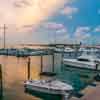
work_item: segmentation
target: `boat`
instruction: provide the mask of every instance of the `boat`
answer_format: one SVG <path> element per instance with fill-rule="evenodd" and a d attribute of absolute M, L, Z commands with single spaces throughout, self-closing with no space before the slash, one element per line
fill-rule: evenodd
<path fill-rule="evenodd" d="M 71 48 L 67 47 L 64 49 L 64 52 L 75 52 L 75 50 Z"/>
<path fill-rule="evenodd" d="M 85 48 L 80 48 L 79 51 L 82 52 L 88 52 L 91 51 Z"/>
<path fill-rule="evenodd" d="M 99 52 L 99 50 L 95 48 L 89 48 L 91 49 L 87 48 L 80 48 L 79 51 L 82 52 L 87 52 L 87 53 L 89 52 L 92 53 L 90 52 L 95 53 Z"/>
<path fill-rule="evenodd" d="M 56 52 L 64 52 L 64 49 L 59 47 L 55 47 L 54 50 Z"/>
<path fill-rule="evenodd" d="M 45 94 L 56 95 L 60 95 L 69 94 L 69 96 L 71 92 L 72 94 L 73 89 L 72 85 L 70 85 L 61 81 L 60 81 L 56 79 L 50 79 L 46 80 L 29 80 L 25 81 L 24 86 L 25 86 L 25 90 L 34 91 L 32 92 L 36 91 L 34 92 L 39 92 L 44 94 L 45 92 Z"/>
<path fill-rule="evenodd" d="M 92 55 L 84 54 L 80 56 L 75 59 L 67 59 L 65 58 L 63 59 L 64 65 L 68 67 L 68 66 L 71 67 L 83 69 L 94 70 L 100 70 L 100 64 L 99 66 L 100 62 L 100 58 L 99 60 L 96 56 Z"/>

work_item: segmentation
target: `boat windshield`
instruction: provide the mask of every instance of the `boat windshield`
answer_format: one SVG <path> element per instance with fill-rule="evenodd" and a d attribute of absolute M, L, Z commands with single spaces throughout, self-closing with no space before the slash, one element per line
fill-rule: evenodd
<path fill-rule="evenodd" d="M 90 62 L 90 60 L 89 59 L 79 58 L 76 60 L 81 61 Z"/>

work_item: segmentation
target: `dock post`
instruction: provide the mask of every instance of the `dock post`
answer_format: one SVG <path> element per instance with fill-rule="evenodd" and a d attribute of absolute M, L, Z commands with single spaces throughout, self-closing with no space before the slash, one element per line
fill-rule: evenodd
<path fill-rule="evenodd" d="M 63 64 L 64 53 L 64 49 L 63 47 L 63 51 L 61 55 L 61 71 L 63 71 L 64 63 Z"/>
<path fill-rule="evenodd" d="M 69 56 L 72 57 L 72 53 L 70 52 L 69 51 Z"/>
<path fill-rule="evenodd" d="M 54 70 L 55 64 L 53 63 L 55 63 L 54 59 L 55 61 L 54 57 L 54 53 L 53 51 L 52 60 L 52 72 L 54 72 Z"/>
<path fill-rule="evenodd" d="M 30 57 L 28 57 L 28 61 L 27 72 L 28 73 L 27 76 L 28 81 L 30 78 Z"/>
<path fill-rule="evenodd" d="M 43 71 L 43 56 L 41 54 L 40 58 L 41 56 L 41 72 L 40 73 L 44 72 Z"/>
<path fill-rule="evenodd" d="M 3 96 L 3 83 L 2 80 L 3 82 L 2 75 L 2 66 L 0 64 L 0 100 Z"/>

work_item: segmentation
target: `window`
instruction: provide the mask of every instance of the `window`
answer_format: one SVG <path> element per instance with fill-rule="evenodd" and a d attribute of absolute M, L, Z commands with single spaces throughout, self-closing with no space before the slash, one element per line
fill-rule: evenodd
<path fill-rule="evenodd" d="M 91 62 L 87 59 L 81 58 L 78 58 L 78 61 L 82 61 Z"/>

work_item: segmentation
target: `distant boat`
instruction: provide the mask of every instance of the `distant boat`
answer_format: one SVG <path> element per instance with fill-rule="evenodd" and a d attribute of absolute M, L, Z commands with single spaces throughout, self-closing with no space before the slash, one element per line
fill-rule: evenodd
<path fill-rule="evenodd" d="M 71 48 L 68 47 L 64 48 L 56 48 L 58 47 L 54 48 L 54 51 L 57 52 L 67 52 L 65 53 L 70 52 L 74 52 L 75 50 Z"/>
<path fill-rule="evenodd" d="M 62 82 L 58 80 L 53 80 L 55 79 L 51 80 L 27 80 L 24 84 L 26 90 L 30 90 L 34 92 L 34 91 L 43 93 L 53 95 L 61 95 L 68 94 L 68 95 L 73 91 L 73 87 L 70 85 L 66 83 Z"/>
<path fill-rule="evenodd" d="M 99 59 L 93 55 L 90 55 L 84 54 L 80 56 L 75 59 L 63 59 L 64 65 L 68 66 L 66 67 L 71 67 L 85 69 L 96 70 L 100 70 L 100 64 L 99 66 L 100 60 L 100 59 Z"/>
<path fill-rule="evenodd" d="M 95 48 L 88 49 L 84 48 L 80 48 L 79 51 L 82 52 L 90 52 L 94 53 L 99 52 L 99 50 Z"/>
<path fill-rule="evenodd" d="M 74 52 L 75 50 L 71 48 L 67 48 L 69 47 L 65 48 L 64 52 Z"/>
<path fill-rule="evenodd" d="M 62 48 L 56 48 L 58 47 L 54 48 L 54 51 L 57 52 L 64 52 L 64 49 Z"/>
<path fill-rule="evenodd" d="M 79 51 L 82 52 L 86 52 L 91 51 L 85 48 L 80 48 Z"/>

